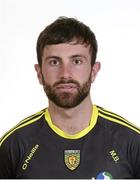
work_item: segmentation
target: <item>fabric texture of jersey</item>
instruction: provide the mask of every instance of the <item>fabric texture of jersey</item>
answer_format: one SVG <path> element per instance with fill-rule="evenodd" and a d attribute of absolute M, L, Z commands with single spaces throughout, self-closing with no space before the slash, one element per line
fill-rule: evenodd
<path fill-rule="evenodd" d="M 48 109 L 45 109 L 25 119 L 3 136 L 0 141 L 0 178 L 4 179 L 8 178 L 31 179 L 92 179 L 90 178 L 101 179 L 104 177 L 115 179 L 140 179 L 140 130 L 132 124 L 120 116 L 104 109 L 98 106 L 94 105 L 92 115 L 89 126 L 82 131 L 74 135 L 70 135 L 64 132 L 54 125 L 51 119 Z"/>

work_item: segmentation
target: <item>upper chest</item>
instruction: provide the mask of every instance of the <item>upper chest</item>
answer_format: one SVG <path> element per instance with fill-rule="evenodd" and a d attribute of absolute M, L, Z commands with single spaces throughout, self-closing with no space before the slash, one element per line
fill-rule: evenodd
<path fill-rule="evenodd" d="M 42 133 L 35 138 L 28 147 L 23 155 L 17 170 L 17 178 L 50 178 L 59 179 L 63 178 L 67 179 L 82 178 L 89 179 L 98 177 L 103 176 L 109 176 L 117 179 L 122 178 L 132 178 L 132 168 L 127 158 L 128 154 L 127 153 L 127 147 L 123 147 L 126 146 L 122 144 L 121 139 L 117 139 L 116 134 L 110 133 L 105 132 L 107 131 L 99 131 L 98 127 L 93 131 L 92 131 L 85 136 L 79 139 L 67 139 L 60 137 L 53 132 L 49 129 L 43 133 Z"/>

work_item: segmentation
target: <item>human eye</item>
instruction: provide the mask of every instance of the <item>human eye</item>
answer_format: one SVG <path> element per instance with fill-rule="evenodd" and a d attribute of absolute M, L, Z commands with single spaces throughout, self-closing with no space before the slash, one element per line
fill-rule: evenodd
<path fill-rule="evenodd" d="M 72 61 L 74 65 L 81 65 L 83 63 L 82 59 L 78 58 L 74 58 Z"/>
<path fill-rule="evenodd" d="M 49 62 L 50 65 L 53 66 L 58 66 L 60 63 L 58 59 L 50 59 Z"/>

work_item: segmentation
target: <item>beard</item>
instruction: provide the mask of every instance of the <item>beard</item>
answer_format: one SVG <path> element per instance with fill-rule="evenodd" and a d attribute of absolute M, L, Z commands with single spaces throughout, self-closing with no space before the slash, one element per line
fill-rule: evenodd
<path fill-rule="evenodd" d="M 80 104 L 89 94 L 91 85 L 91 73 L 90 75 L 87 81 L 86 81 L 81 85 L 78 81 L 71 79 L 62 79 L 56 82 L 52 85 L 49 84 L 45 82 L 43 75 L 42 74 L 43 86 L 44 90 L 49 100 L 51 100 L 53 103 L 62 108 L 73 108 Z M 58 84 L 59 85 L 66 84 L 68 85 L 69 83 L 74 85 L 75 89 L 74 92 L 66 91 L 62 91 L 62 92 L 57 89 Z"/>

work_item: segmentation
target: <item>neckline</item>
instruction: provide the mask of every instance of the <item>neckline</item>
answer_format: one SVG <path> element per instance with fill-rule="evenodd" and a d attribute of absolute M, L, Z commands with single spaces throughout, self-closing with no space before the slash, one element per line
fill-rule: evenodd
<path fill-rule="evenodd" d="M 45 119 L 51 129 L 58 135 L 64 138 L 69 139 L 78 139 L 84 136 L 92 130 L 90 129 L 93 129 L 96 124 L 98 115 L 98 110 L 96 105 L 93 105 L 92 113 L 90 122 L 88 127 L 87 127 L 83 130 L 73 135 L 67 133 L 63 131 L 59 128 L 53 124 L 50 114 L 48 110 L 49 109 L 46 109 L 45 114 Z"/>

